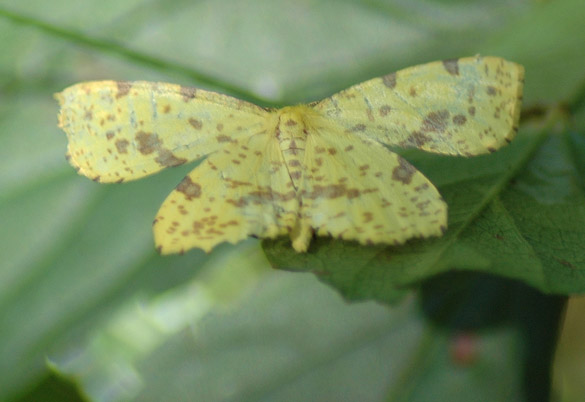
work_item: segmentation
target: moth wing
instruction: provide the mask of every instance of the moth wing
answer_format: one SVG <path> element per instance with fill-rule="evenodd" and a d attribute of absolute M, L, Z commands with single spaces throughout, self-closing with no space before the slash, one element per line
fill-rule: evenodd
<path fill-rule="evenodd" d="M 430 63 L 409 68 L 353 86 L 315 104 L 314 109 L 324 116 L 337 122 L 346 131 L 390 145 L 415 148 L 442 154 L 470 156 L 494 151 L 512 140 L 517 130 L 522 97 L 524 70 L 522 66 L 496 57 L 476 57 Z"/>
<path fill-rule="evenodd" d="M 311 226 L 318 235 L 329 235 L 347 240 L 354 240 L 364 244 L 400 244 L 411 238 L 441 235 L 447 225 L 447 207 L 437 190 L 428 179 L 405 160 L 375 141 L 355 136 L 322 126 L 316 134 L 308 136 L 302 187 L 301 226 L 305 229 Z M 309 243 L 306 238 L 298 240 L 298 244 Z"/>
<path fill-rule="evenodd" d="M 272 237 L 290 233 L 297 221 L 298 200 L 276 139 L 266 135 L 256 135 L 235 143 L 231 143 L 222 150 L 209 156 L 182 181 L 163 203 L 155 219 L 154 230 L 155 243 L 162 254 L 183 252 L 192 248 L 200 248 L 207 252 L 220 243 L 225 242 L 236 243 L 251 235 L 262 237 Z"/>
<path fill-rule="evenodd" d="M 98 182 L 117 182 L 133 180 L 155 173 L 166 167 L 175 166 L 198 159 L 219 149 L 229 142 L 241 139 L 263 130 L 268 112 L 258 106 L 221 94 L 165 83 L 97 81 L 76 84 L 55 95 L 60 104 L 59 125 L 66 132 L 68 139 L 68 160 L 80 173 Z"/>

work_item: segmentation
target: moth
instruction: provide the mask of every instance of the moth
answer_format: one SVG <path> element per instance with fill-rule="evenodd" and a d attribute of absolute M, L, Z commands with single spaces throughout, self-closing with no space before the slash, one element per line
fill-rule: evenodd
<path fill-rule="evenodd" d="M 522 66 L 500 58 L 476 56 L 435 62 L 412 67 L 358 84 L 317 102 L 279 108 L 264 108 L 223 94 L 166 83 L 98 81 L 76 84 L 55 95 L 60 104 L 59 125 L 68 136 L 67 158 L 80 174 L 102 183 L 131 181 L 165 169 L 204 158 L 200 164 L 183 179 L 162 204 L 153 225 L 155 243 L 162 254 L 181 253 L 193 248 L 209 251 L 222 242 L 236 243 L 251 235 L 262 238 L 288 235 L 296 252 L 306 252 L 313 235 L 329 236 L 361 243 L 399 245 L 411 238 L 440 236 L 447 228 L 447 206 L 433 184 L 411 164 L 384 145 L 415 148 L 438 154 L 470 156 L 492 152 L 511 141 L 517 131 L 522 97 L 524 71 Z"/>

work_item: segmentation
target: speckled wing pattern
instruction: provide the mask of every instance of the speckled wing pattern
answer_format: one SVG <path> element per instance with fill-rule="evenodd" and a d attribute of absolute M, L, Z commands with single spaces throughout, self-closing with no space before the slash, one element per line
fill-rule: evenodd
<path fill-rule="evenodd" d="M 279 109 L 267 109 L 221 94 L 163 83 L 101 81 L 77 84 L 56 95 L 61 105 L 59 122 L 69 138 L 68 158 L 80 173 L 100 182 L 118 182 L 135 179 L 206 156 L 205 160 L 187 176 L 165 200 L 155 219 L 154 233 L 156 246 L 163 255 L 198 248 L 209 251 L 222 242 L 235 243 L 252 234 L 262 238 L 289 234 L 295 251 L 306 252 L 315 233 L 368 244 L 401 244 L 411 238 L 441 235 L 447 224 L 447 207 L 436 188 L 408 162 L 384 146 L 413 147 L 435 153 L 468 156 L 491 152 L 511 141 L 517 129 L 523 84 L 523 67 L 499 58 L 475 56 L 412 67 L 356 85 L 319 102 Z"/>
<path fill-rule="evenodd" d="M 305 158 L 306 162 L 302 190 L 301 227 L 313 228 L 318 235 L 330 235 L 341 239 L 356 240 L 363 244 L 387 243 L 397 245 L 413 237 L 440 236 L 447 226 L 447 208 L 439 193 L 429 180 L 404 159 L 373 140 L 357 138 L 351 134 L 328 130 L 324 127 L 309 139 Z M 304 241 L 308 242 L 310 238 L 298 239 L 297 249 L 305 249 Z"/>
<path fill-rule="evenodd" d="M 229 144 L 207 158 L 182 181 L 163 203 L 156 217 L 154 226 L 155 242 L 161 253 L 180 253 L 195 246 L 208 252 L 216 245 L 224 241 L 236 243 L 251 235 L 259 237 L 273 237 L 290 233 L 297 220 L 298 205 L 299 201 L 294 190 L 277 141 L 266 135 L 255 135 Z"/>
<path fill-rule="evenodd" d="M 391 145 L 407 148 L 417 148 L 425 151 L 443 154 L 469 156 L 492 152 L 511 141 L 518 128 L 524 77 L 524 67 L 500 58 L 477 56 L 430 63 L 409 68 L 353 86 L 317 103 L 315 109 L 342 126 L 344 130 Z"/>
<path fill-rule="evenodd" d="M 137 179 L 157 172 L 164 168 L 175 166 L 198 159 L 219 149 L 230 142 L 253 134 L 263 127 L 268 111 L 250 103 L 212 92 L 165 83 L 99 81 L 76 84 L 55 95 L 60 104 L 59 124 L 69 137 L 67 157 L 79 173 L 99 182 L 119 182 Z"/>

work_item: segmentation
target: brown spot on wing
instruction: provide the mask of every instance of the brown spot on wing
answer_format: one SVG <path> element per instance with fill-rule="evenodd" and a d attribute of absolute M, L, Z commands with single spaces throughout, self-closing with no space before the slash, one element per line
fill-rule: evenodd
<path fill-rule="evenodd" d="M 367 223 L 373 220 L 373 214 L 370 212 L 365 212 L 362 214 L 364 219 L 363 222 L 363 223 Z"/>
<path fill-rule="evenodd" d="M 465 116 L 460 114 L 454 116 L 452 120 L 454 124 L 459 125 L 459 126 L 465 124 L 467 120 Z"/>
<path fill-rule="evenodd" d="M 127 148 L 129 144 L 129 142 L 128 141 L 124 139 L 120 139 L 115 142 L 115 145 L 117 149 L 118 153 L 122 154 L 126 154 L 127 152 Z"/>
<path fill-rule="evenodd" d="M 186 176 L 176 188 L 176 190 L 184 194 L 187 199 L 190 200 L 194 198 L 199 198 L 201 195 L 201 186 L 198 184 L 193 182 L 189 176 Z"/>
<path fill-rule="evenodd" d="M 382 77 L 382 78 L 384 85 L 391 89 L 394 89 L 396 85 L 396 82 L 397 78 L 396 73 L 392 73 Z"/>
<path fill-rule="evenodd" d="M 225 142 L 229 142 L 233 139 L 232 138 L 226 135 L 218 135 L 216 138 L 219 143 Z"/>
<path fill-rule="evenodd" d="M 426 132 L 444 132 L 447 127 L 447 120 L 449 116 L 449 112 L 446 110 L 439 110 L 441 111 L 432 112 L 428 113 L 423 122 L 421 129 L 421 131 Z"/>
<path fill-rule="evenodd" d="M 226 202 L 231 204 L 237 207 L 242 207 L 251 204 L 260 205 L 267 202 L 272 202 L 276 201 L 283 202 L 289 201 L 297 196 L 295 191 L 290 191 L 286 193 L 282 193 L 274 191 L 271 189 L 266 187 L 262 187 L 257 190 L 249 192 L 247 195 L 243 196 L 238 199 L 227 199 Z"/>
<path fill-rule="evenodd" d="M 199 130 L 202 128 L 203 124 L 200 120 L 193 118 L 189 118 L 189 120 L 188 121 L 191 126 L 197 130 Z"/>
<path fill-rule="evenodd" d="M 398 181 L 402 182 L 404 184 L 409 184 L 411 181 L 413 176 L 416 171 L 416 169 L 402 158 L 400 156 L 398 159 L 399 165 L 394 168 L 392 172 L 392 179 Z"/>
<path fill-rule="evenodd" d="M 302 198 L 312 199 L 325 198 L 332 199 L 345 196 L 350 199 L 360 196 L 360 191 L 355 188 L 348 188 L 345 184 L 333 184 L 324 186 L 320 185 L 315 185 L 312 191 L 302 191 Z"/>
<path fill-rule="evenodd" d="M 347 190 L 345 185 L 326 185 L 328 186 L 315 185 L 311 194 L 309 194 L 307 198 L 327 198 L 331 199 L 340 197 L 346 194 Z"/>
<path fill-rule="evenodd" d="M 251 186 L 252 184 L 253 183 L 240 181 L 229 178 L 225 178 L 224 181 L 228 183 L 228 185 L 227 183 L 228 188 L 237 188 L 243 186 Z M 208 164 L 212 164 L 208 161 L 210 160 L 207 160 Z M 217 168 L 213 169 L 216 170 L 217 170 Z"/>
<path fill-rule="evenodd" d="M 426 143 L 430 141 L 431 141 L 431 137 L 430 137 L 422 132 L 418 131 L 414 131 L 409 138 L 408 137 L 409 142 L 413 143 L 416 147 L 420 147 L 424 145 Z"/>
<path fill-rule="evenodd" d="M 137 142 L 137 150 L 144 155 L 148 155 L 154 152 L 159 153 L 155 159 L 156 162 L 165 167 L 178 166 L 188 161 L 186 159 L 177 157 L 169 150 L 162 147 L 162 144 L 157 135 L 153 133 L 149 133 L 142 131 L 136 133 L 135 138 Z"/>
<path fill-rule="evenodd" d="M 385 116 L 391 111 L 391 107 L 388 105 L 384 105 L 379 108 L 379 112 L 380 116 L 384 117 Z"/>
<path fill-rule="evenodd" d="M 161 165 L 167 167 L 171 167 L 178 166 L 187 162 L 186 158 L 177 158 L 172 152 L 167 149 L 161 149 L 155 161 Z"/>
<path fill-rule="evenodd" d="M 117 89 L 118 91 L 116 95 L 116 99 L 118 99 L 124 96 L 128 95 L 132 85 L 131 84 L 130 82 L 122 81 L 118 81 L 117 83 L 116 81 Z"/>
<path fill-rule="evenodd" d="M 360 191 L 357 189 L 353 188 L 347 190 L 347 197 L 348 199 L 352 199 L 357 197 L 360 195 Z"/>
<path fill-rule="evenodd" d="M 196 97 L 196 88 L 181 86 L 180 90 L 180 94 L 182 95 L 184 101 L 187 102 Z"/>
<path fill-rule="evenodd" d="M 456 76 L 459 75 L 458 59 L 446 59 L 448 60 L 443 60 L 443 65 L 447 72 L 452 75 Z"/>
<path fill-rule="evenodd" d="M 159 149 L 161 143 L 156 134 L 152 133 L 148 133 L 143 131 L 136 132 L 135 138 L 138 143 L 138 151 L 144 155 L 149 154 Z"/>

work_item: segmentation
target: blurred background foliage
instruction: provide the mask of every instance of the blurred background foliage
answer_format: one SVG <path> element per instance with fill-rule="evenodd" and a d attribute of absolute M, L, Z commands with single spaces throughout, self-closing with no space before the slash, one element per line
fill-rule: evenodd
<path fill-rule="evenodd" d="M 257 240 L 218 247 L 210 256 L 195 250 L 183 256 L 161 257 L 154 252 L 150 223 L 164 197 L 193 166 L 183 166 L 134 183 L 101 186 L 77 175 L 64 159 L 66 137 L 56 127 L 57 106 L 51 95 L 76 81 L 103 79 L 166 81 L 225 92 L 266 105 L 275 106 L 319 99 L 357 82 L 418 63 L 481 53 L 505 57 L 526 66 L 524 131 L 542 122 L 551 110 L 556 117 L 544 127 L 567 144 L 575 155 L 569 176 L 573 193 L 583 197 L 582 135 L 585 131 L 585 54 L 583 50 L 585 3 L 580 0 L 434 0 L 414 1 L 400 0 L 249 0 L 203 1 L 119 0 L 81 1 L 1 0 L 0 5 L 0 361 L 0 400 L 30 401 L 97 400 L 192 400 L 503 401 L 548 400 L 552 360 L 565 301 L 561 288 L 545 288 L 552 281 L 573 282 L 585 270 L 583 250 L 573 250 L 573 261 L 559 261 L 572 275 L 530 281 L 530 274 L 518 278 L 558 295 L 546 296 L 520 282 L 484 273 L 454 272 L 418 278 L 418 284 L 383 290 L 392 306 L 369 301 L 351 304 L 310 274 L 272 270 Z M 585 400 L 584 299 L 570 300 L 554 365 L 554 398 L 563 402 Z M 556 227 L 559 237 L 582 234 L 579 228 Z M 550 141 L 541 149 L 539 160 L 558 160 L 546 153 Z M 351 298 L 351 290 L 339 287 L 345 297 Z"/>

